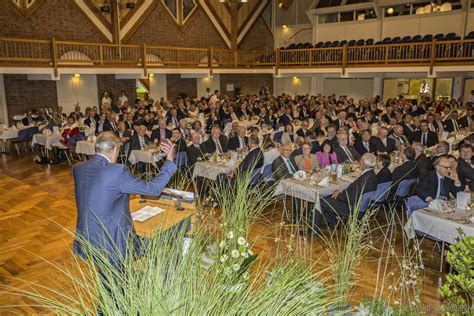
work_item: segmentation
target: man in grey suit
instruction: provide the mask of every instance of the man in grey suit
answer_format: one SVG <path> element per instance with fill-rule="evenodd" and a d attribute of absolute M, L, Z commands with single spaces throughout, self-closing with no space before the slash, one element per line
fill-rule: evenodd
<path fill-rule="evenodd" d="M 144 182 L 134 177 L 125 165 L 115 163 L 119 154 L 120 146 L 120 139 L 112 132 L 104 132 L 99 135 L 95 145 L 96 153 L 91 160 L 74 166 L 73 173 L 75 184 L 76 201 L 78 209 L 77 231 L 74 246 L 75 252 L 83 258 L 87 256 L 86 250 L 82 246 L 81 240 L 86 240 L 97 250 L 104 253 L 113 265 L 119 266 L 122 259 L 125 255 L 129 238 L 135 238 L 135 232 L 129 206 L 129 194 L 137 194 L 159 196 L 178 167 L 173 163 L 174 153 L 174 147 L 168 140 L 159 145 L 163 151 L 167 153 L 167 159 L 160 171 L 150 182 Z"/>

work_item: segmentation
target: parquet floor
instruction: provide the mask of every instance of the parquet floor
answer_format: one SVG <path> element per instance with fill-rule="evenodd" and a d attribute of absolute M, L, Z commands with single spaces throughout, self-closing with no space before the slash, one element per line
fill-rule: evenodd
<path fill-rule="evenodd" d="M 54 266 L 72 263 L 71 245 L 76 219 L 76 211 L 74 197 L 74 190 L 70 166 L 64 164 L 59 166 L 37 165 L 33 160 L 31 155 L 19 158 L 15 155 L 2 155 L 0 173 L 0 284 L 20 288 L 28 287 L 27 281 L 51 287 L 67 287 L 68 283 Z M 433 250 L 433 243 L 425 240 L 422 244 L 426 269 L 424 275 L 424 287 L 421 301 L 431 310 L 436 310 L 440 304 L 438 289 L 443 279 L 443 274 L 438 273 L 439 253 Z M 252 235 L 266 235 L 257 242 L 256 247 L 265 256 L 275 255 L 274 229 L 282 216 L 276 212 L 272 221 L 274 226 L 270 228 L 268 222 L 257 223 L 252 230 Z M 7 293 L 0 293 L 0 315 L 19 314 L 34 314 L 45 311 L 40 309 L 20 305 L 31 304 L 25 298 Z M 360 284 L 355 297 L 359 299 L 370 296 L 375 286 L 376 266 L 375 257 L 362 263 L 359 275 Z M 324 257 L 324 250 L 317 241 L 312 241 L 310 247 L 314 257 Z"/>

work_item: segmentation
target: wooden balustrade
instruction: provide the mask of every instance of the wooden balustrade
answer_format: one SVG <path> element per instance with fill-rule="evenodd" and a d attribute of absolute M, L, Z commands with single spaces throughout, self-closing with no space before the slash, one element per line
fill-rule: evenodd
<path fill-rule="evenodd" d="M 204 68 L 208 69 L 219 68 L 273 68 L 277 71 L 282 68 L 341 67 L 345 73 L 346 67 L 392 65 L 406 66 L 411 65 L 418 65 L 429 66 L 431 70 L 435 65 L 452 64 L 466 64 L 474 62 L 474 40 L 438 41 L 427 42 L 372 45 L 301 49 L 281 49 L 274 51 L 236 51 L 225 49 L 186 48 L 140 45 L 122 45 L 99 43 L 90 43 L 50 40 L 39 40 L 0 38 L 0 65 L 5 66 L 39 66 L 54 67 L 56 74 L 58 68 L 67 66 L 82 67 L 108 67 L 143 68 L 145 75 L 149 69 L 158 68 Z"/>

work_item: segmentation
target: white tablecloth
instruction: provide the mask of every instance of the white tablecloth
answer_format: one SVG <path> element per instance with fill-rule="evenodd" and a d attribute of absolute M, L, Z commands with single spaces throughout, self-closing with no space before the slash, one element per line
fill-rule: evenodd
<path fill-rule="evenodd" d="M 418 210 L 413 212 L 405 226 L 405 231 L 410 238 L 415 238 L 415 230 L 424 234 L 427 234 L 435 238 L 448 243 L 451 244 L 455 243 L 459 235 L 456 229 L 460 227 L 467 236 L 474 236 L 474 223 L 468 224 L 448 218 L 444 218 L 441 214 L 428 211 L 429 210 Z M 459 210 L 452 214 L 457 217 L 466 217 L 466 212 Z"/>
<path fill-rule="evenodd" d="M 236 163 L 229 162 L 225 165 L 220 165 L 220 164 L 207 161 L 203 162 L 197 162 L 194 167 L 193 178 L 198 176 L 213 180 L 216 180 L 218 175 L 221 173 L 228 173 L 232 171 L 237 167 Z"/>
<path fill-rule="evenodd" d="M 275 190 L 275 195 L 279 195 L 281 194 L 301 199 L 316 204 L 316 209 L 320 210 L 320 198 L 331 195 L 333 193 L 338 190 L 343 190 L 347 188 L 353 181 L 346 181 L 339 178 L 337 183 L 331 183 L 326 187 L 315 185 L 311 185 L 306 181 L 295 180 L 291 178 L 280 181 Z"/>
<path fill-rule="evenodd" d="M 77 154 L 92 155 L 96 154 L 95 153 L 95 143 L 90 141 L 84 140 L 80 141 L 79 140 L 76 144 L 76 150 L 75 150 Z"/>
<path fill-rule="evenodd" d="M 153 155 L 150 151 L 144 150 L 132 150 L 129 157 L 129 160 L 131 164 L 136 164 L 134 163 L 140 162 L 154 164 L 158 161 L 162 159 L 163 156 L 164 158 L 164 154 L 157 154 Z"/>
<path fill-rule="evenodd" d="M 0 140 L 4 140 L 4 141 L 9 139 L 13 139 L 18 137 L 19 129 L 15 128 L 7 128 L 9 129 L 5 129 L 1 132 L 0 133 Z"/>
<path fill-rule="evenodd" d="M 57 145 L 59 143 L 62 138 L 62 136 L 57 134 L 53 134 L 48 136 L 44 134 L 34 134 L 32 140 L 32 145 L 36 144 L 44 146 L 46 149 L 51 150 L 53 146 Z"/>

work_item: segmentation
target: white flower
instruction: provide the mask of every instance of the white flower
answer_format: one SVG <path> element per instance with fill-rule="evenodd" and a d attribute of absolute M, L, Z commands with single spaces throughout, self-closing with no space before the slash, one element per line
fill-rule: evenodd
<path fill-rule="evenodd" d="M 244 246 L 247 248 L 249 248 L 249 243 L 247 242 L 246 241 Z"/>
<path fill-rule="evenodd" d="M 250 278 L 250 274 L 247 272 L 246 271 L 243 275 L 244 280 L 249 280 Z"/>
<path fill-rule="evenodd" d="M 232 268 L 234 271 L 239 271 L 240 267 L 240 265 L 238 264 L 234 264 L 233 263 Z"/>
<path fill-rule="evenodd" d="M 233 232 L 231 230 L 229 233 L 228 231 L 227 237 L 228 239 L 232 239 L 234 236 Z"/>
<path fill-rule="evenodd" d="M 219 246 L 220 248 L 224 248 L 226 243 L 225 242 L 224 240 L 220 242 Z"/>
<path fill-rule="evenodd" d="M 237 250 L 232 250 L 231 254 L 233 258 L 238 258 L 240 256 L 240 252 Z"/>
<path fill-rule="evenodd" d="M 246 241 L 244 237 L 240 237 L 237 239 L 237 243 L 242 246 L 245 245 Z"/>
<path fill-rule="evenodd" d="M 227 261 L 228 257 L 227 255 L 222 255 L 220 259 L 221 262 L 223 263 Z"/>
<path fill-rule="evenodd" d="M 241 255 L 243 258 L 248 258 L 249 256 L 250 255 L 246 252 L 242 252 Z"/>

